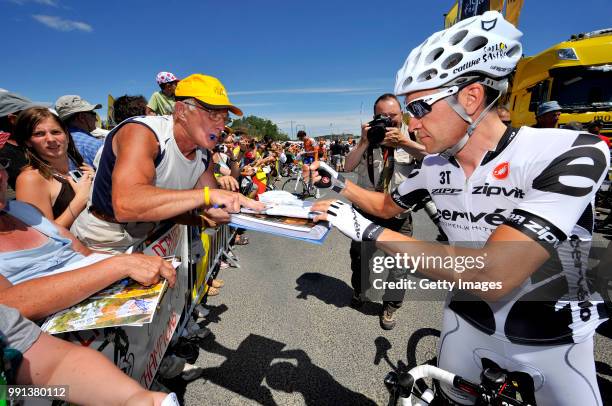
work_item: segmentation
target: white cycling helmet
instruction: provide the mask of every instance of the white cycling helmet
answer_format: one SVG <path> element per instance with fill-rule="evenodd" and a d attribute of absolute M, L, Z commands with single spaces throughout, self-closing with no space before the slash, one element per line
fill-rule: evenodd
<path fill-rule="evenodd" d="M 462 149 L 479 123 L 507 89 L 508 83 L 507 76 L 511 74 L 522 55 L 522 47 L 519 40 L 523 34 L 511 24 L 497 11 L 488 11 L 483 14 L 459 22 L 450 28 L 435 33 L 418 47 L 412 50 L 396 77 L 395 94 L 399 96 L 418 91 L 445 87 L 449 96 L 445 100 L 461 118 L 469 124 L 465 134 L 457 143 L 440 154 L 447 158 L 454 155 Z M 457 100 L 457 93 L 464 86 L 475 81 L 498 91 L 498 95 L 481 113 L 474 121 Z"/>
<path fill-rule="evenodd" d="M 480 75 L 492 78 L 502 78 L 508 76 L 514 69 L 522 54 L 522 47 L 519 40 L 523 34 L 496 11 L 488 11 L 483 14 L 459 22 L 448 29 L 434 33 L 418 47 L 411 51 L 403 66 L 397 73 L 395 91 L 398 96 L 417 91 L 436 88 L 460 83 L 454 83 L 458 78 L 468 75 Z"/>

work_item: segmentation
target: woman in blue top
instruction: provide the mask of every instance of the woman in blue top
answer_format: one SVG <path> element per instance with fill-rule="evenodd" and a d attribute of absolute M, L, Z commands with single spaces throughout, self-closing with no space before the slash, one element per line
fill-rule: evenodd
<path fill-rule="evenodd" d="M 8 176 L 6 167 L 11 163 L 5 160 L 0 162 L 0 303 L 17 309 L 27 318 L 36 320 L 77 303 L 118 280 L 129 277 L 146 286 L 157 283 L 162 277 L 168 280 L 170 287 L 174 285 L 176 274 L 171 265 L 159 257 L 153 257 L 142 255 L 118 255 L 85 267 L 54 275 L 48 275 L 53 271 L 82 259 L 91 253 L 66 230 L 59 227 L 48 220 L 34 207 L 26 203 L 15 201 L 7 202 L 7 184 Z M 0 150 L 4 145 L 5 140 L 0 140 Z"/>

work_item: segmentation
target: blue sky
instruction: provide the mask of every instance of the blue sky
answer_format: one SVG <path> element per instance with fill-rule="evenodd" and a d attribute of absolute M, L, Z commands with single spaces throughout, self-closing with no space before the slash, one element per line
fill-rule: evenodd
<path fill-rule="evenodd" d="M 350 0 L 343 1 L 239 0 L 228 2 L 201 0 L 166 2 L 135 0 L 0 0 L 0 36 L 4 39 L 2 60 L 0 64 L 0 87 L 20 93 L 34 100 L 54 102 L 62 94 L 79 94 L 93 103 L 102 103 L 106 112 L 107 95 L 142 94 L 147 98 L 156 90 L 155 76 L 158 71 L 171 71 L 181 78 L 196 72 L 220 77 L 234 103 L 250 114 L 270 119 L 287 133 L 303 127 L 312 135 L 358 131 L 359 123 L 371 120 L 372 104 L 378 95 L 393 90 L 395 75 L 410 51 L 432 33 L 443 28 L 443 16 L 453 1 L 404 1 L 389 2 Z M 577 33 L 612 26 L 612 2 L 608 0 L 526 0 L 518 26 L 523 31 L 524 54 L 534 54 Z"/>

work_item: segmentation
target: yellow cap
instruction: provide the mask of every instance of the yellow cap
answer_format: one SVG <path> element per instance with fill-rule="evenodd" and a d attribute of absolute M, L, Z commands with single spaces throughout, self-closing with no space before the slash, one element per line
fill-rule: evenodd
<path fill-rule="evenodd" d="M 227 108 L 233 113 L 239 116 L 243 115 L 242 111 L 231 103 L 228 97 L 224 86 L 217 78 L 210 76 L 199 74 L 193 74 L 181 80 L 180 80 L 176 88 L 175 93 L 175 97 L 191 97 L 195 98 L 207 106 L 214 108 Z"/>

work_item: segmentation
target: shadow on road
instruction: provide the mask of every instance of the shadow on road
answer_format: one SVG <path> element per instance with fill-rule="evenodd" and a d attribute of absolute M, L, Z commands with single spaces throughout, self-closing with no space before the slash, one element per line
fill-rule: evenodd
<path fill-rule="evenodd" d="M 319 273 L 309 272 L 301 275 L 296 281 L 297 285 L 295 289 L 299 292 L 297 298 L 306 300 L 311 296 L 315 297 L 325 303 L 340 308 L 350 306 L 350 301 L 354 290 L 346 283 L 340 279 Z M 382 308 L 382 304 L 371 302 L 366 302 L 358 311 L 366 315 L 379 315 Z"/>
<path fill-rule="evenodd" d="M 200 348 L 207 352 L 225 357 L 225 361 L 217 367 L 204 369 L 200 379 L 204 379 L 263 405 L 276 405 L 270 388 L 287 393 L 301 393 L 306 405 L 376 405 L 372 400 L 341 385 L 325 370 L 312 363 L 308 355 L 302 350 L 283 350 L 286 344 L 262 336 L 251 334 L 235 350 L 229 349 L 216 341 L 212 334 L 200 343 Z M 268 386 L 264 386 L 264 379 Z"/>

